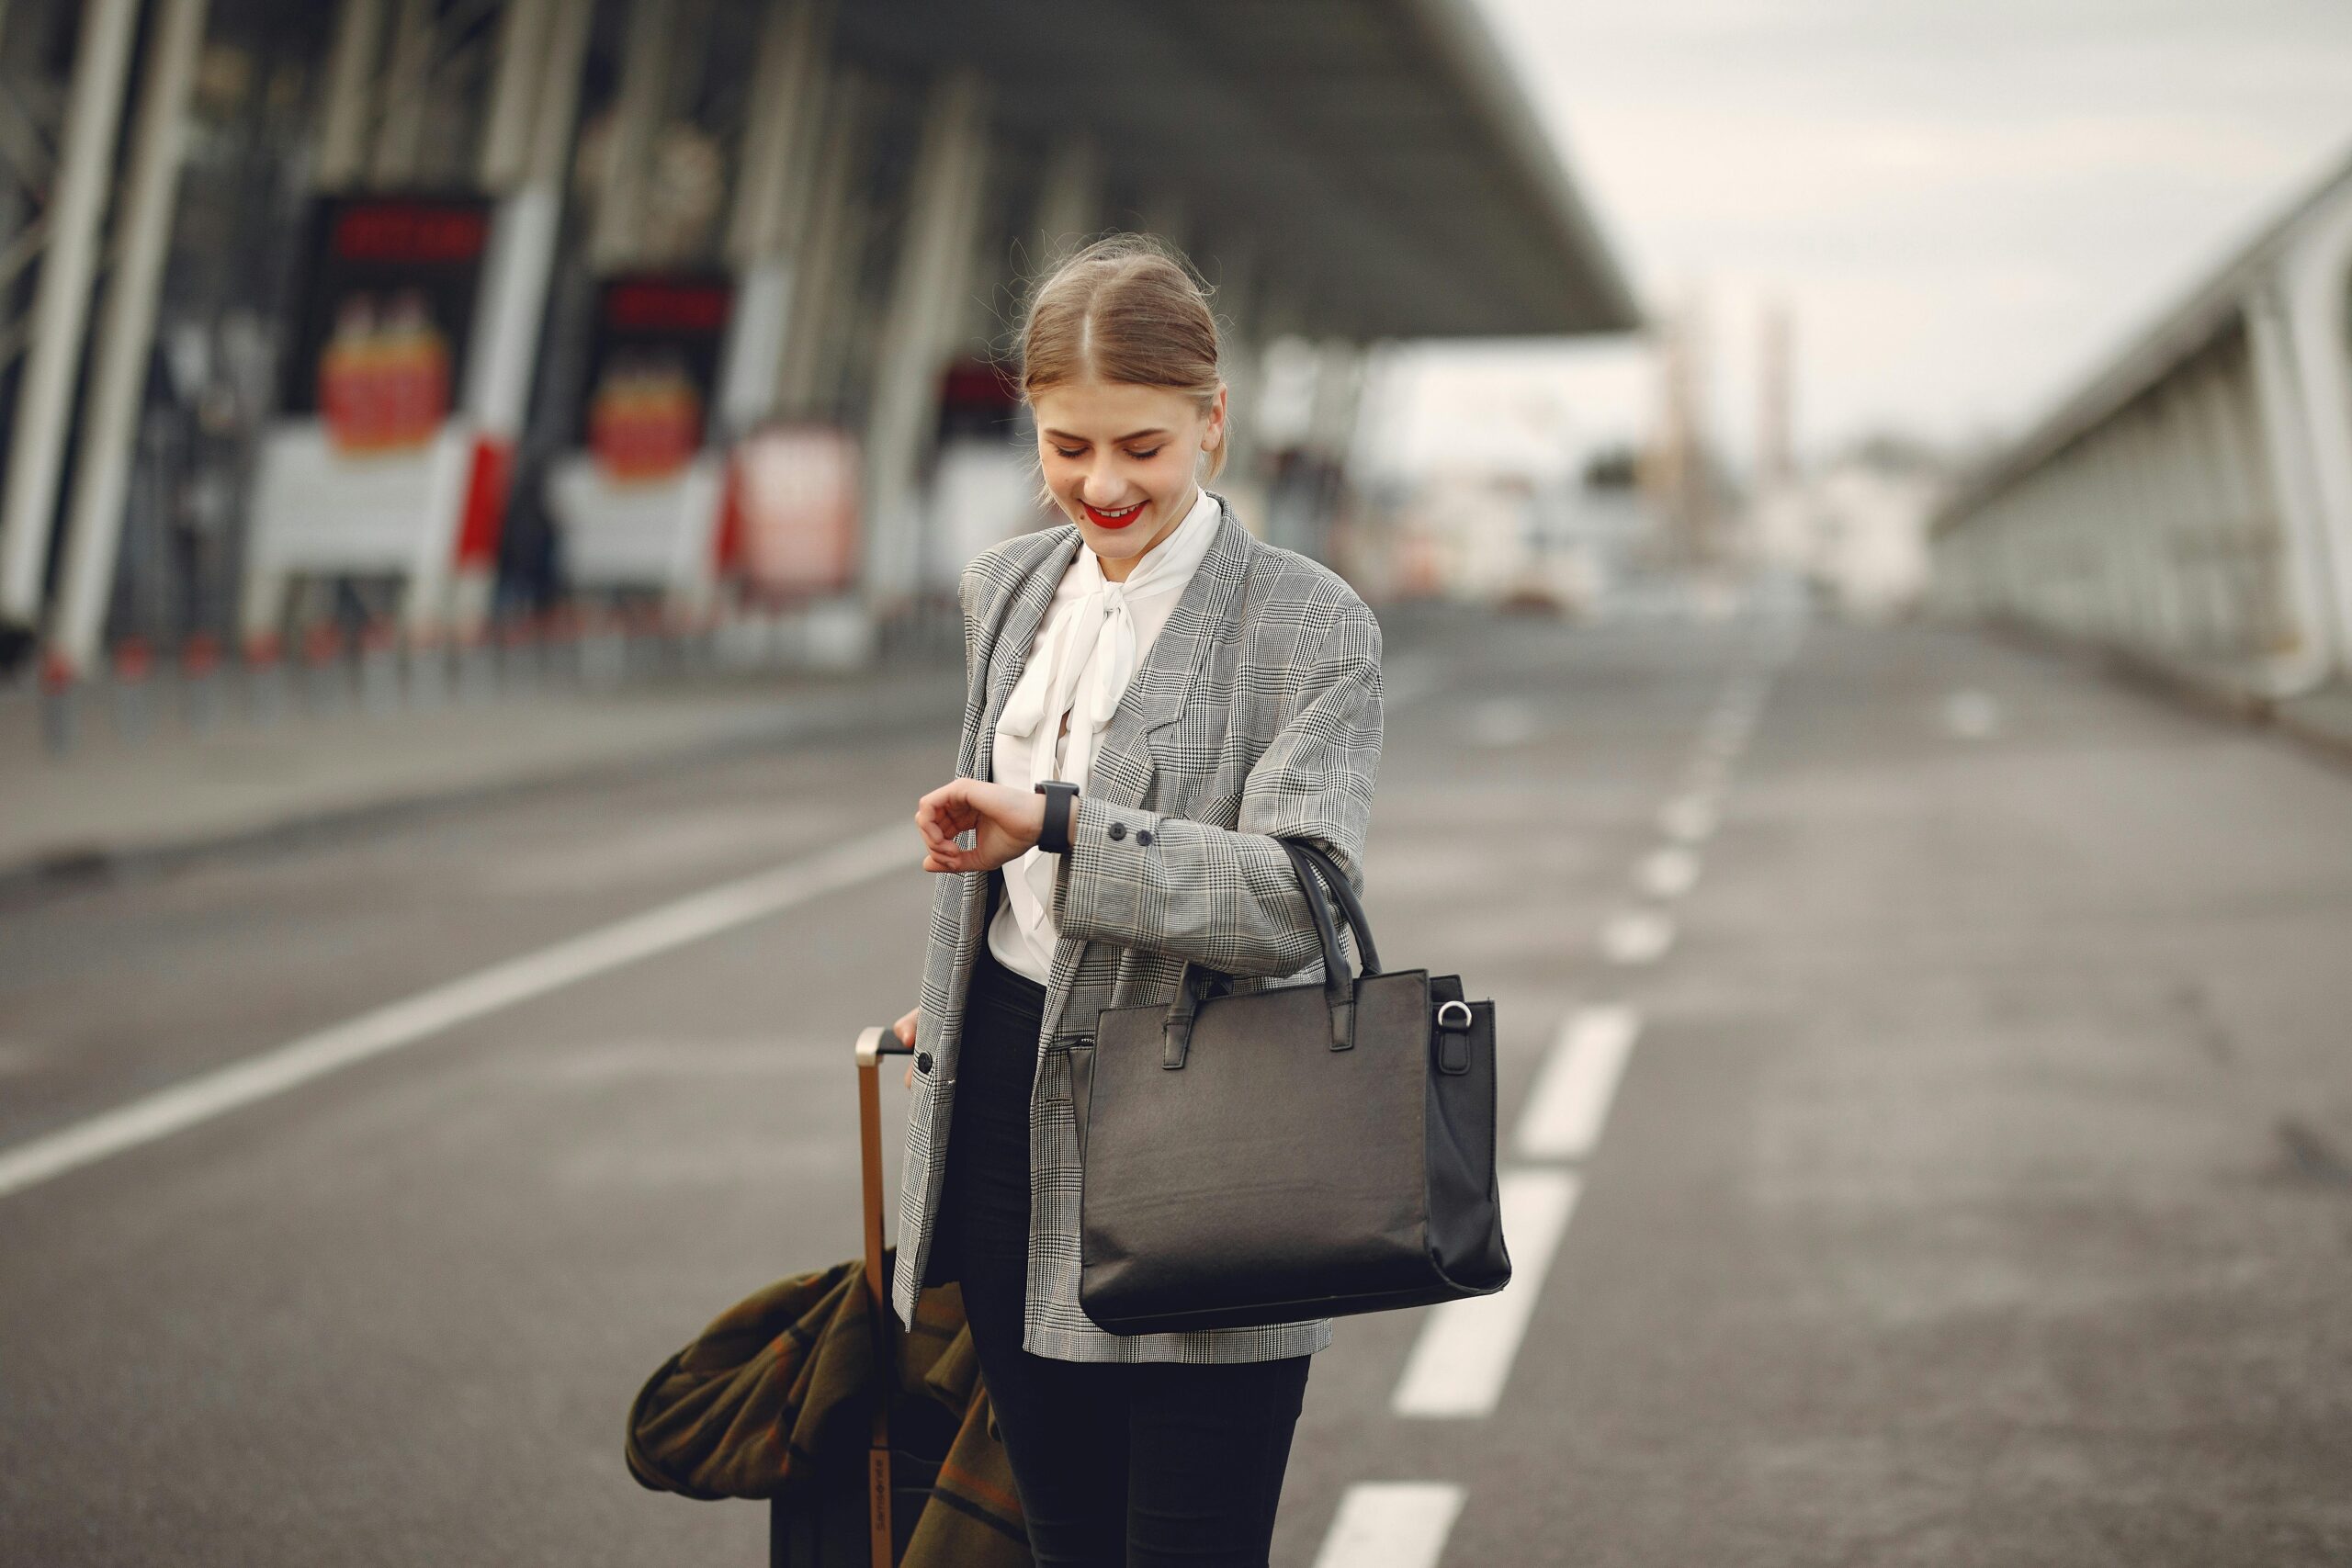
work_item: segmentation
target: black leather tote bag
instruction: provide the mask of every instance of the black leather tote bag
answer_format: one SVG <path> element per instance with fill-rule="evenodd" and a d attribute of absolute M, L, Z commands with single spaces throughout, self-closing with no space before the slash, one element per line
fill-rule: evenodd
<path fill-rule="evenodd" d="M 1229 976 L 1187 963 L 1170 1003 L 1102 1009 L 1080 1098 L 1082 1308 L 1104 1330 L 1124 1334 L 1260 1325 L 1422 1304 L 1498 1292 L 1510 1280 L 1496 1179 L 1497 1115 L 1493 1002 L 1465 1000 L 1461 976 L 1382 969 L 1365 916 L 1346 878 L 1317 846 L 1284 839 L 1317 931 L 1326 966 L 1323 982 L 1233 993 Z M 1327 888 L 1355 934 L 1363 972 L 1351 976 Z"/>

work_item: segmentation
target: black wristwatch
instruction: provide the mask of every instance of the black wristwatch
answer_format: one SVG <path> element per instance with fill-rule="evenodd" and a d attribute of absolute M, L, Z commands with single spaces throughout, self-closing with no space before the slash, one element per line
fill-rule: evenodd
<path fill-rule="evenodd" d="M 1079 793 L 1079 785 L 1059 780 L 1046 780 L 1035 783 L 1035 790 L 1047 797 L 1037 847 L 1048 852 L 1066 853 L 1070 849 L 1069 829 L 1075 798 Z"/>

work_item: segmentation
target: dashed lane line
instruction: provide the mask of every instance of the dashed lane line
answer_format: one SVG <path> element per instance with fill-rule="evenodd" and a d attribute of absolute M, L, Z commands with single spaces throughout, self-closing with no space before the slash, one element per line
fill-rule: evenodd
<path fill-rule="evenodd" d="M 1691 794 L 1676 797 L 1660 809 L 1659 823 L 1662 830 L 1678 842 L 1691 843 L 1702 841 L 1711 836 L 1718 824 L 1719 811 L 1713 798 L 1704 794 Z"/>
<path fill-rule="evenodd" d="M 1464 1500 L 1464 1488 L 1445 1483 L 1411 1482 L 1361 1483 L 1349 1488 L 1315 1562 L 1315 1568 L 1435 1568 Z"/>
<path fill-rule="evenodd" d="M 1687 849 L 1671 846 L 1654 851 L 1638 863 L 1635 879 L 1637 886 L 1652 897 L 1661 898 L 1679 897 L 1690 891 L 1698 879 L 1700 866 L 1699 858 Z"/>
<path fill-rule="evenodd" d="M 1395 1416 L 1419 1417 L 1478 1417 L 1491 1413 L 1499 1398 L 1579 1192 L 1578 1177 L 1563 1169 L 1532 1168 L 1506 1171 L 1499 1180 L 1502 1215 L 1513 1266 L 1511 1282 L 1496 1294 L 1447 1302 L 1430 1309 L 1391 1403 Z"/>
<path fill-rule="evenodd" d="M 220 1067 L 0 1153 L 0 1199 L 294 1089 L 320 1077 L 442 1033 L 454 1027 L 603 974 L 918 863 L 912 830 L 901 823 L 868 832 L 818 854 L 711 888 L 476 973 Z"/>
<path fill-rule="evenodd" d="M 1518 1123 L 1516 1143 L 1522 1158 L 1579 1160 L 1587 1157 L 1597 1144 L 1640 1027 L 1639 1012 L 1628 1004 L 1607 1004 L 1578 1009 L 1566 1021 Z"/>
<path fill-rule="evenodd" d="M 1623 966 L 1654 963 L 1670 950 L 1677 933 L 1673 917 L 1660 910 L 1642 908 L 1623 911 L 1610 918 L 1600 931 L 1600 947 L 1607 961 Z"/>

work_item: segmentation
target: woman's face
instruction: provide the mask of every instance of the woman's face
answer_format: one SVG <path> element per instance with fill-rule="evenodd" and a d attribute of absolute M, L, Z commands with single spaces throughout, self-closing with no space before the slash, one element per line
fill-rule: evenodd
<path fill-rule="evenodd" d="M 1049 491 L 1114 579 L 1180 524 L 1195 497 L 1194 480 L 1202 453 L 1224 440 L 1226 390 L 1220 386 L 1211 409 L 1203 412 L 1187 394 L 1163 388 L 1091 380 L 1060 384 L 1033 394 L 1042 472 Z"/>

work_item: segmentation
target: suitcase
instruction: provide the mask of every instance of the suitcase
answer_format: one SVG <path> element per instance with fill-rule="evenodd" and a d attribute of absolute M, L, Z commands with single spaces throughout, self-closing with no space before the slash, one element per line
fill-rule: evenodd
<path fill-rule="evenodd" d="M 771 1503 L 770 1568 L 895 1568 L 924 1506 L 957 1427 L 934 1402 L 876 1400 L 863 1464 L 863 1483 L 852 1473 L 826 1477 L 814 1490 L 814 1507 L 808 1498 Z M 856 1045 L 865 1244 L 865 1281 L 876 1329 L 876 1366 L 891 1362 L 889 1281 L 884 1249 L 884 1206 L 879 1071 L 881 1057 L 913 1054 L 888 1027 L 863 1030 Z"/>

